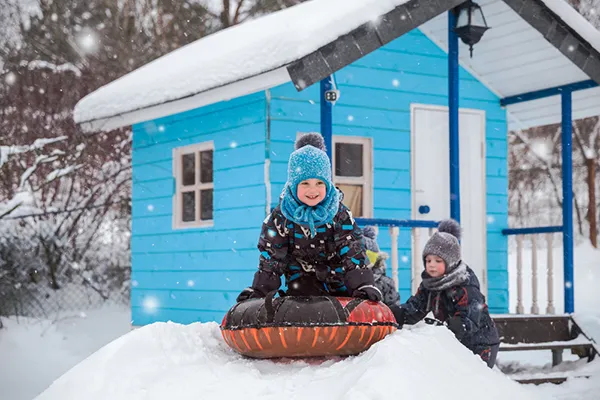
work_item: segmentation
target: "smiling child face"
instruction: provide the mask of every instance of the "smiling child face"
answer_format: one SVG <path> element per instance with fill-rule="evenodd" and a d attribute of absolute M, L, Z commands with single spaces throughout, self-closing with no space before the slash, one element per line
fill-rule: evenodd
<path fill-rule="evenodd" d="M 309 206 L 315 206 L 325 199 L 327 188 L 326 184 L 322 181 L 318 179 L 313 178 L 313 179 L 304 180 L 298 184 L 297 191 L 297 196 L 300 201 L 305 204 Z"/>

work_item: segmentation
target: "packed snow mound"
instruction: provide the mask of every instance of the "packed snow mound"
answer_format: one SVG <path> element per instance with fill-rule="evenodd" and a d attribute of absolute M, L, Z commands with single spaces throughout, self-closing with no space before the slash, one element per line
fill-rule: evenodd
<path fill-rule="evenodd" d="M 437 399 L 458 396 L 462 399 L 507 399 L 515 400 L 536 398 L 528 387 L 521 386 L 498 371 L 487 368 L 484 363 L 461 345 L 446 328 L 418 325 L 411 329 L 396 332 L 358 356 L 319 362 L 280 360 L 253 360 L 245 358 L 232 351 L 223 341 L 218 325 L 214 322 L 183 325 L 172 323 L 156 323 L 133 331 L 117 339 L 86 359 L 52 384 L 37 400 L 141 400 L 258 399 L 262 400 L 303 399 Z"/>

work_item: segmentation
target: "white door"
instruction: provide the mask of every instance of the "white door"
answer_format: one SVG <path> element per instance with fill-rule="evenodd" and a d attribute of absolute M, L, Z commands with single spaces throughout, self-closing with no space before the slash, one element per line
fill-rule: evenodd
<path fill-rule="evenodd" d="M 448 108 L 444 107 L 412 104 L 411 112 L 412 218 L 418 220 L 433 220 L 437 221 L 450 217 L 449 160 L 449 131 Z M 485 187 L 485 111 L 479 110 L 461 109 L 459 118 L 460 196 L 461 205 L 462 249 L 462 258 L 475 272 L 482 286 L 482 293 L 487 294 Z M 420 282 L 420 275 L 423 269 L 422 256 L 422 248 L 432 231 L 428 229 L 418 229 L 414 239 L 413 248 L 416 252 L 413 256 L 413 294 Z"/>

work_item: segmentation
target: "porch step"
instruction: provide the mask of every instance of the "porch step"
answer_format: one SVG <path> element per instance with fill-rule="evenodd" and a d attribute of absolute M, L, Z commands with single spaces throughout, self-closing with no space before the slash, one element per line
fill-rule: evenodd
<path fill-rule="evenodd" d="M 584 375 L 570 376 L 549 374 L 545 376 L 528 377 L 526 376 L 512 378 L 516 381 L 522 384 L 531 384 L 538 385 L 547 383 L 560 384 L 564 382 L 568 379 L 579 378 L 586 378 L 586 379 L 590 378 L 590 375 Z"/>
<path fill-rule="evenodd" d="M 599 348 L 594 339 L 581 329 L 571 315 L 491 315 L 499 331 L 501 343 L 498 351 L 507 352 L 541 350 L 550 350 L 552 354 L 552 367 L 563 363 L 563 350 L 569 350 L 580 358 L 584 363 L 592 361 L 596 354 L 600 353 Z M 525 384 L 536 384 L 551 383 L 560 384 L 570 378 L 589 378 L 584 374 L 580 376 L 573 371 L 569 373 L 561 372 L 542 372 L 531 374 L 518 373 L 514 374 L 505 369 L 505 373 L 516 381 Z"/>
<path fill-rule="evenodd" d="M 594 346 L 594 343 L 582 335 L 581 335 L 576 338 L 568 341 L 558 341 L 534 343 L 519 343 L 515 344 L 507 343 L 501 343 L 499 351 L 509 351 L 532 350 L 562 350 L 569 349 L 588 350 L 592 350 Z"/>

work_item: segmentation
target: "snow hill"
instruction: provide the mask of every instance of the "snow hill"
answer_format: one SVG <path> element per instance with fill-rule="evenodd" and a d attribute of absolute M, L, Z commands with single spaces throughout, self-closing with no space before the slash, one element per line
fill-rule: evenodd
<path fill-rule="evenodd" d="M 421 324 L 396 332 L 358 356 L 326 361 L 254 360 L 245 358 L 232 351 L 223 341 L 217 324 L 213 322 L 184 325 L 172 323 L 155 323 L 130 332 L 107 345 L 70 370 L 39 395 L 35 400 L 165 400 L 233 399 L 237 400 L 326 399 L 360 400 L 365 399 L 438 399 L 449 398 L 472 399 L 539 399 L 532 387 L 519 385 L 498 371 L 488 369 L 483 362 L 460 344 L 446 328 Z"/>

